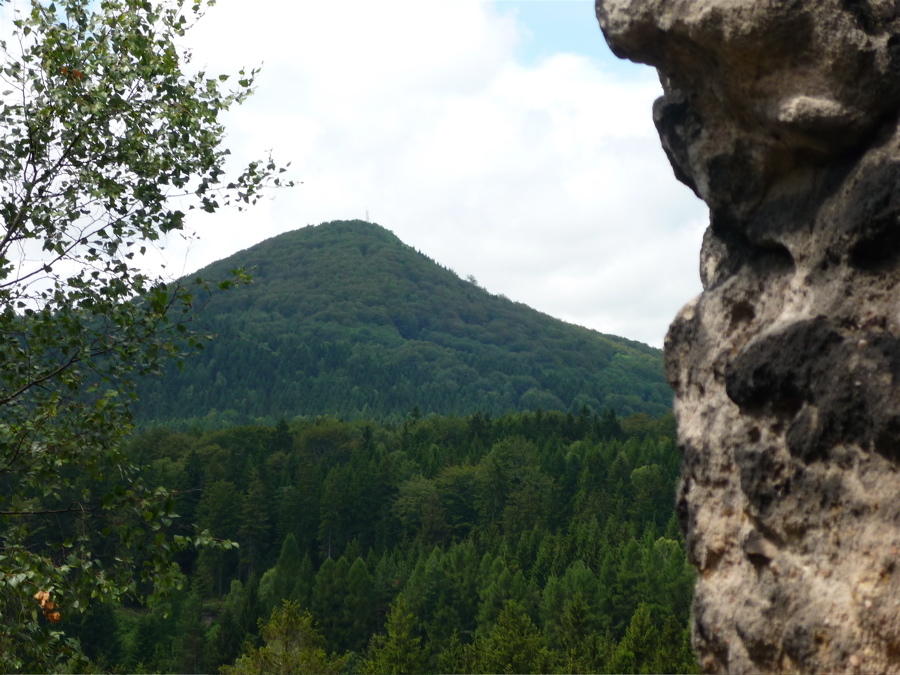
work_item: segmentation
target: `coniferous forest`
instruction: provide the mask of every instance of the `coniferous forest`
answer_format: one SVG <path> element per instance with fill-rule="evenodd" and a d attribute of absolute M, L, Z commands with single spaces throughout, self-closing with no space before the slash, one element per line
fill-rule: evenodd
<path fill-rule="evenodd" d="M 116 471 L 67 476 L 52 500 L 77 506 L 45 511 L 55 516 L 26 535 L 32 545 L 58 538 L 61 562 L 75 539 L 103 593 L 103 565 L 121 559 L 119 584 L 127 591 L 116 600 L 60 609 L 49 597 L 34 621 L 51 621 L 67 646 L 68 668 L 99 672 L 292 673 L 696 672 L 689 627 L 694 576 L 673 507 L 680 458 L 659 349 L 560 322 L 461 279 L 372 223 L 339 221 L 284 234 L 200 272 L 213 280 L 242 265 L 254 276 L 251 285 L 223 294 L 197 295 L 207 306 L 191 319 L 214 339 L 182 364 L 138 380 L 137 431 L 123 439 L 124 466 L 140 467 L 141 483 L 157 495 L 109 517 L 104 528 L 86 527 L 79 505 L 103 496 L 93 511 L 136 499 Z M 152 596 L 150 580 L 164 574 L 167 585 Z M 35 505 L 49 499 L 39 490 L 23 495 Z"/>
<path fill-rule="evenodd" d="M 338 221 L 283 234 L 197 273 L 214 279 L 241 265 L 254 276 L 250 286 L 210 298 L 197 320 L 215 338 L 180 368 L 141 382 L 140 431 L 130 439 L 126 454 L 143 469 L 144 484 L 163 486 L 177 495 L 159 536 L 168 539 L 205 531 L 221 544 L 175 553 L 181 585 L 154 607 L 134 603 L 97 605 L 82 619 L 60 622 L 67 636 L 79 639 L 90 668 L 123 672 L 445 673 L 542 672 L 694 672 L 697 668 L 688 642 L 693 576 L 673 507 L 680 459 L 659 350 L 560 322 L 461 279 L 372 223 Z M 137 567 L 159 564 L 149 555 Z"/>
<path fill-rule="evenodd" d="M 577 415 L 537 410 L 493 418 L 481 413 L 465 417 L 422 416 L 415 408 L 400 425 L 322 417 L 207 432 L 146 431 L 133 439 L 128 452 L 147 469 L 147 480 L 175 488 L 177 518 L 164 521 L 172 532 L 189 532 L 192 523 L 238 545 L 178 554 L 183 586 L 156 607 L 98 605 L 80 619 L 60 623 L 67 635 L 78 638 L 93 667 L 111 672 L 412 672 L 696 672 L 689 644 L 689 607 L 694 579 L 672 504 L 680 459 L 671 414 L 655 419 L 641 413 L 620 420 L 611 409 L 599 416 L 586 407 Z"/>
<path fill-rule="evenodd" d="M 218 428 L 239 424 L 274 423 L 282 416 L 334 414 L 347 418 L 400 419 L 417 405 L 425 416 L 430 413 L 464 415 L 479 410 L 496 416 L 515 410 L 576 410 L 585 404 L 599 411 L 612 408 L 624 415 L 641 412 L 659 416 L 671 408 L 672 393 L 663 376 L 661 349 L 569 324 L 481 288 L 475 279 L 464 279 L 408 246 L 387 229 L 364 221 L 333 221 L 284 233 L 198 271 L 196 277 L 215 280 L 228 278 L 232 269 L 243 268 L 254 280 L 245 287 L 210 297 L 193 324 L 215 338 L 178 368 L 142 383 L 136 411 L 140 423 Z"/>

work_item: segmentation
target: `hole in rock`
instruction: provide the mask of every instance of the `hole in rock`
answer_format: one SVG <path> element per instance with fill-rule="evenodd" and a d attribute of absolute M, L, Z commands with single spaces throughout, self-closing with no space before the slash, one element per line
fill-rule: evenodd
<path fill-rule="evenodd" d="M 777 242 L 766 242 L 759 245 L 757 256 L 758 262 L 764 264 L 777 271 L 782 272 L 792 272 L 795 268 L 795 262 L 793 256 L 787 247 Z"/>
<path fill-rule="evenodd" d="M 842 4 L 845 10 L 852 14 L 860 28 L 869 35 L 875 34 L 882 28 L 881 23 L 874 14 L 869 4 L 868 0 L 843 0 Z"/>
<path fill-rule="evenodd" d="M 863 237 L 853 245 L 849 252 L 848 262 L 854 267 L 864 272 L 879 272 L 894 265 L 900 257 L 900 226 L 893 217 L 889 222 L 881 223 L 875 232 Z"/>
<path fill-rule="evenodd" d="M 743 323 L 748 323 L 755 318 L 755 311 L 752 305 L 746 301 L 738 301 L 731 307 L 730 318 L 730 327 L 733 330 Z"/>

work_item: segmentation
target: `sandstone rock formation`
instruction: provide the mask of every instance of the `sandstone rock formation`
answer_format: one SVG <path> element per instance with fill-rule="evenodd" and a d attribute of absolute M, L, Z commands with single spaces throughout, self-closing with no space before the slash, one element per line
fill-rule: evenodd
<path fill-rule="evenodd" d="M 615 54 L 657 67 L 665 92 L 652 113 L 676 175 L 709 204 L 711 217 L 701 253 L 702 294 L 681 310 L 666 340 L 667 375 L 674 389 L 684 460 L 678 505 L 692 560 L 699 572 L 694 611 L 693 643 L 704 672 L 900 672 L 900 126 L 900 3 L 893 0 L 597 0 L 597 17 Z"/>

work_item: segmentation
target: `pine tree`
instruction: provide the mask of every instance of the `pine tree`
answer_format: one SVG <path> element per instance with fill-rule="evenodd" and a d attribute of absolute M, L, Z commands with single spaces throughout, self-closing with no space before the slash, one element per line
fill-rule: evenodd
<path fill-rule="evenodd" d="M 483 560 L 479 592 L 480 601 L 477 619 L 479 630 L 483 632 L 489 630 L 502 611 L 507 601 L 511 599 L 511 591 L 513 578 L 503 560 L 499 556 L 490 560 L 489 554 L 486 554 L 487 566 Z"/>
<path fill-rule="evenodd" d="M 204 646 L 206 630 L 202 620 L 202 601 L 197 592 L 191 592 L 185 599 L 179 608 L 175 631 L 174 651 L 176 658 L 173 669 L 185 673 L 197 673 L 202 671 Z"/>
<path fill-rule="evenodd" d="M 303 557 L 298 575 L 298 579 L 291 592 L 290 599 L 296 601 L 301 608 L 305 608 L 310 607 L 311 603 L 312 590 L 315 580 L 315 576 L 310 556 L 307 552 Z"/>
<path fill-rule="evenodd" d="M 573 597 L 566 601 L 560 619 L 560 641 L 562 650 L 565 655 L 565 671 L 577 673 L 598 672 L 604 667 L 608 660 L 614 645 L 609 631 L 597 632 L 594 626 L 595 621 L 589 605 L 580 592 L 576 592 Z M 670 672 L 664 668 L 661 672 Z"/>
<path fill-rule="evenodd" d="M 356 558 L 347 575 L 346 591 L 344 596 L 343 623 L 343 630 L 347 649 L 357 652 L 361 651 L 368 642 L 374 628 L 376 617 L 376 600 L 373 580 L 364 561 L 360 558 Z"/>
<path fill-rule="evenodd" d="M 362 672 L 374 675 L 379 674 L 412 674 L 425 672 L 429 655 L 421 644 L 421 637 L 416 634 L 416 618 L 410 610 L 404 596 L 399 594 L 388 615 L 385 629 L 387 635 L 377 635 L 373 638 L 362 666 Z"/>
<path fill-rule="evenodd" d="M 260 581 L 260 589 L 259 593 L 262 616 L 268 616 L 274 608 L 280 605 L 283 599 L 293 599 L 293 592 L 299 582 L 303 563 L 295 536 L 291 534 L 284 539 L 278 560 L 275 566 L 265 572 Z"/>
<path fill-rule="evenodd" d="M 657 650 L 652 659 L 649 670 L 656 672 L 679 673 L 699 673 L 698 665 L 690 645 L 690 631 L 683 628 L 674 616 L 669 616 L 664 623 Z"/>
<path fill-rule="evenodd" d="M 242 562 L 246 567 L 248 577 L 257 572 L 267 553 L 269 541 L 270 523 L 270 512 L 268 491 L 257 469 L 253 469 L 247 491 L 242 500 L 242 504 L 239 537 L 241 545 L 240 551 Z"/>
<path fill-rule="evenodd" d="M 479 665 L 483 672 L 492 673 L 544 673 L 549 657 L 542 649 L 542 641 L 539 631 L 523 607 L 517 601 L 507 601 L 485 641 L 479 645 Z"/>
<path fill-rule="evenodd" d="M 597 428 L 597 434 L 601 440 L 609 440 L 611 439 L 620 440 L 624 438 L 624 434 L 614 409 L 608 407 L 603 413 Z"/>
<path fill-rule="evenodd" d="M 259 579 L 254 573 L 243 587 L 233 584 L 231 594 L 235 595 L 234 599 L 229 598 L 226 602 L 230 601 L 235 609 L 234 615 L 237 626 L 244 636 L 243 640 L 256 638 L 258 630 L 258 621 L 260 617 L 259 592 Z"/>
<path fill-rule="evenodd" d="M 469 539 L 463 542 L 451 546 L 446 555 L 446 559 L 450 567 L 449 578 L 447 582 L 447 602 L 453 609 L 458 618 L 457 628 L 460 635 L 464 637 L 473 635 L 477 627 L 479 572 L 479 561 L 478 552 L 473 541 Z"/>
<path fill-rule="evenodd" d="M 237 525 L 241 522 L 242 516 L 240 508 L 242 499 L 237 488 L 231 481 L 216 481 L 204 489 L 197 511 L 198 527 L 209 530 L 214 537 L 232 540 L 240 538 Z M 225 582 L 235 571 L 238 561 L 238 550 L 229 550 L 201 551 L 200 560 L 205 566 L 216 593 L 222 595 Z"/>
<path fill-rule="evenodd" d="M 566 602 L 571 601 L 576 595 L 580 596 L 586 607 L 589 615 L 590 629 L 594 632 L 601 633 L 611 627 L 611 620 L 598 611 L 601 603 L 602 596 L 597 576 L 582 560 L 576 560 L 567 570 L 561 581 L 563 586 Z"/>
<path fill-rule="evenodd" d="M 470 672 L 465 668 L 464 661 L 464 646 L 459 637 L 458 633 L 455 630 L 451 635 L 450 639 L 447 645 L 438 655 L 436 663 L 438 673 L 459 673 Z"/>
<path fill-rule="evenodd" d="M 313 551 L 317 540 L 320 518 L 320 501 L 322 485 L 322 478 L 319 467 L 312 458 L 295 450 L 290 455 L 291 463 L 296 464 L 293 484 L 279 489 L 277 498 L 278 530 L 281 537 L 291 533 L 295 535 L 301 551 Z"/>
<path fill-rule="evenodd" d="M 287 453 L 291 450 L 293 443 L 293 438 L 291 434 L 287 423 L 283 417 L 280 418 L 273 431 L 272 436 L 272 452 L 283 452 Z"/>
<path fill-rule="evenodd" d="M 650 611 L 646 605 L 642 603 L 638 606 L 633 615 L 624 636 L 615 649 L 608 665 L 611 672 L 634 673 L 644 673 L 653 672 L 656 665 L 654 661 L 658 647 L 658 632 L 653 623 Z"/>
<path fill-rule="evenodd" d="M 208 633 L 204 651 L 205 671 L 210 672 L 216 672 L 221 666 L 233 661 L 238 654 L 244 635 L 239 628 L 232 609 L 226 604 L 219 615 L 216 622 Z"/>
<path fill-rule="evenodd" d="M 227 675 L 241 675 L 245 673 L 265 673 L 281 675 L 336 674 L 341 672 L 346 658 L 326 654 L 324 640 L 314 627 L 312 615 L 307 611 L 303 613 L 295 603 L 287 602 L 274 612 L 262 629 L 263 646 L 257 649 L 250 647 L 233 665 L 220 668 Z"/>
<path fill-rule="evenodd" d="M 347 651 L 350 640 L 348 618 L 345 612 L 347 587 L 350 566 L 346 558 L 342 557 L 336 561 L 332 559 L 325 560 L 317 575 L 312 597 L 312 612 L 317 618 L 329 649 L 339 652 Z"/>
<path fill-rule="evenodd" d="M 612 616 L 617 633 L 621 635 L 628 624 L 629 619 L 634 613 L 639 600 L 639 590 L 646 582 L 646 571 L 643 565 L 643 557 L 640 544 L 637 540 L 631 539 L 626 545 L 622 553 L 622 560 L 618 568 L 615 581 L 615 588 L 613 596 Z"/>
<path fill-rule="evenodd" d="M 289 597 L 300 579 L 303 569 L 303 561 L 297 541 L 293 534 L 289 534 L 285 539 L 276 565 L 276 576 L 275 581 L 278 592 L 282 598 Z"/>
<path fill-rule="evenodd" d="M 566 603 L 566 596 L 561 582 L 557 577 L 551 576 L 547 581 L 542 593 L 540 612 L 545 642 L 550 649 L 558 649 L 562 647 L 563 632 L 562 621 L 563 609 Z"/>
<path fill-rule="evenodd" d="M 330 471 L 327 475 L 323 485 L 320 505 L 321 513 L 318 535 L 322 555 L 327 558 L 331 558 L 338 552 L 342 550 L 345 544 L 343 536 L 344 524 L 344 512 L 346 508 L 347 492 L 345 487 L 344 467 L 338 466 Z"/>

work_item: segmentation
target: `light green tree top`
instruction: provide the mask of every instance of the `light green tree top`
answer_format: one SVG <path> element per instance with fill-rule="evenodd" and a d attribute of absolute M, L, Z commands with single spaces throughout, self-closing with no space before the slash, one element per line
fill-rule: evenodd
<path fill-rule="evenodd" d="M 346 658 L 326 654 L 325 641 L 315 628 L 310 611 L 302 611 L 295 602 L 287 602 L 274 611 L 269 622 L 262 626 L 261 632 L 265 645 L 257 649 L 251 648 L 237 660 L 233 666 L 224 666 L 219 669 L 227 675 L 240 675 L 246 673 L 297 675 L 340 673 Z"/>

